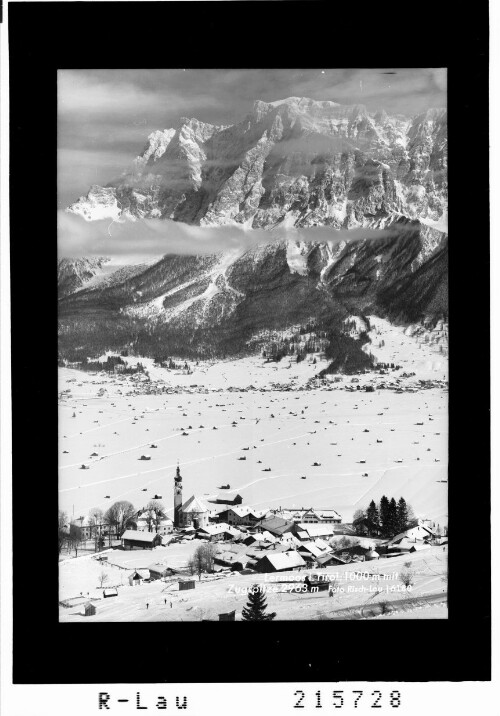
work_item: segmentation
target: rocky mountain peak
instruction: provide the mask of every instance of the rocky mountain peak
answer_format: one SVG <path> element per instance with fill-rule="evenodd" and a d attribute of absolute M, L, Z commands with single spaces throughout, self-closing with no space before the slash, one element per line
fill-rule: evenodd
<path fill-rule="evenodd" d="M 135 160 L 134 169 L 104 188 L 92 187 L 87 198 L 83 197 L 68 209 L 90 220 L 97 218 L 116 218 L 121 214 L 139 218 L 168 218 L 194 224 L 223 224 L 235 222 L 258 228 L 270 228 L 281 223 L 298 226 L 325 225 L 335 228 L 373 225 L 383 218 L 384 223 L 402 217 L 440 222 L 447 214 L 447 142 L 446 109 L 430 109 L 412 119 L 388 115 L 383 109 L 371 115 L 363 104 L 346 105 L 302 97 L 290 97 L 272 102 L 255 101 L 250 113 L 241 123 L 229 126 L 218 126 L 183 116 L 177 127 L 151 132 L 143 153 Z"/>

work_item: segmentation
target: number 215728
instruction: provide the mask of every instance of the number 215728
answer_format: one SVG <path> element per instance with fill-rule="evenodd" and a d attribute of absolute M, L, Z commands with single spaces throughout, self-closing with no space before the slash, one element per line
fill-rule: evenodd
<path fill-rule="evenodd" d="M 296 709 L 306 708 L 306 702 L 309 707 L 319 708 L 328 707 L 328 706 L 339 709 L 343 707 L 352 705 L 355 709 L 363 705 L 363 706 L 375 709 L 387 706 L 398 709 L 401 705 L 401 694 L 397 689 L 385 694 L 378 690 L 371 691 L 354 690 L 350 692 L 342 690 L 333 690 L 331 697 L 319 691 L 313 693 L 314 701 L 307 697 L 306 692 L 297 689 L 294 694 L 296 701 L 294 705 Z"/>

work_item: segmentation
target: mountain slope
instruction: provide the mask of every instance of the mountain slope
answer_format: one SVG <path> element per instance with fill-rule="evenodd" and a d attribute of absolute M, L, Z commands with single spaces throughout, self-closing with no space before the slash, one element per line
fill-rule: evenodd
<path fill-rule="evenodd" d="M 447 164 L 446 111 L 433 109 L 415 118 L 390 117 L 384 112 L 369 114 L 362 105 L 348 106 L 296 98 L 270 103 L 256 101 L 251 112 L 240 124 L 224 127 L 184 118 L 176 128 L 154 131 L 130 170 L 104 188 L 95 186 L 68 210 L 90 221 L 107 217 L 117 220 L 168 219 L 204 226 L 243 224 L 247 230 L 295 227 L 293 237 L 277 240 L 275 235 L 252 250 L 234 249 L 212 256 L 168 255 L 150 267 L 126 274 L 109 284 L 96 283 L 60 300 L 60 346 L 62 355 L 127 347 L 149 355 L 160 353 L 202 355 L 234 354 L 248 351 L 264 333 L 306 324 L 342 343 L 341 352 L 361 355 L 362 341 L 344 340 L 343 320 L 367 311 L 405 323 L 447 315 L 447 236 L 443 229 L 447 212 Z M 321 233 L 321 241 L 314 242 L 304 232 L 314 226 L 349 229 L 364 227 L 383 230 L 378 238 L 336 241 L 335 233 Z"/>

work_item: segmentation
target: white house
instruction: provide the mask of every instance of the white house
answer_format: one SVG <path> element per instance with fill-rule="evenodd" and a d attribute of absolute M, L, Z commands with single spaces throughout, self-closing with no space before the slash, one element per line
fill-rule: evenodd
<path fill-rule="evenodd" d="M 432 538 L 433 534 L 431 530 L 423 525 L 419 524 L 400 533 L 391 539 L 388 543 L 389 546 L 399 544 L 403 541 L 416 543 L 417 541 L 421 541 Z"/>
<path fill-rule="evenodd" d="M 342 519 L 339 513 L 333 509 L 311 508 L 302 508 L 300 509 L 286 509 L 277 511 L 275 515 L 297 523 L 312 524 L 340 524 Z"/>
<path fill-rule="evenodd" d="M 300 554 L 294 551 L 282 552 L 275 553 L 271 549 L 271 552 L 267 553 L 263 558 L 259 560 L 255 566 L 256 571 L 261 572 L 272 572 L 294 570 L 301 569 L 306 566 L 306 563 Z"/>
<path fill-rule="evenodd" d="M 305 541 L 314 540 L 318 538 L 325 539 L 330 539 L 335 533 L 333 526 L 329 524 L 315 523 L 310 524 L 302 523 L 297 523 L 296 526 L 295 533 L 298 539 Z"/>
<path fill-rule="evenodd" d="M 218 519 L 223 520 L 230 525 L 240 525 L 251 526 L 263 518 L 267 512 L 266 510 L 256 510 L 250 507 L 240 506 L 232 506 L 218 514 Z"/>
<path fill-rule="evenodd" d="M 234 527 L 226 523 L 220 523 L 218 524 L 210 524 L 198 530 L 198 537 L 209 539 L 211 541 L 215 541 L 225 539 L 234 539 L 241 536 L 241 532 Z"/>

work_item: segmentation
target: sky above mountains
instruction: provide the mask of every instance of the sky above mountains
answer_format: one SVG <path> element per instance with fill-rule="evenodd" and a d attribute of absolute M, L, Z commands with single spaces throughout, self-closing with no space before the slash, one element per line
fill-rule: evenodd
<path fill-rule="evenodd" d="M 255 100 L 274 101 L 293 96 L 332 101 L 344 104 L 364 104 L 371 113 L 381 108 L 390 114 L 416 115 L 430 107 L 446 107 L 446 69 L 327 69 L 228 69 L 200 70 L 187 68 L 168 70 L 62 70 L 58 72 L 58 208 L 63 209 L 88 191 L 91 184 L 105 185 L 123 172 L 143 149 L 148 135 L 154 130 L 176 126 L 181 117 L 194 117 L 205 122 L 228 125 L 241 121 L 250 110 Z"/>

